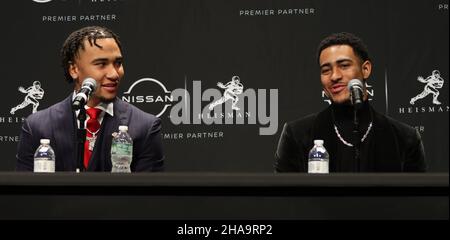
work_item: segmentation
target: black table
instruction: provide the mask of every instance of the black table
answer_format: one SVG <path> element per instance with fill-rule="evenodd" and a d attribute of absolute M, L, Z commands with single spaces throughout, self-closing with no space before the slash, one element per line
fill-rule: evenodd
<path fill-rule="evenodd" d="M 340 174 L 318 175 L 296 174 L 244 173 L 185 173 L 181 172 L 117 174 L 105 173 L 74 173 L 62 172 L 50 174 L 41 174 L 17 172 L 0 172 L 0 219 L 143 219 L 154 220 L 159 219 L 184 220 L 283 220 L 340 219 L 449 219 L 449 179 L 448 173 L 356 174 Z"/>

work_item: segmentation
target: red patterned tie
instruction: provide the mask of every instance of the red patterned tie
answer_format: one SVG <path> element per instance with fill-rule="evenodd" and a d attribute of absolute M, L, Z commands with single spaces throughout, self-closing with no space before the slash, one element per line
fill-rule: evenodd
<path fill-rule="evenodd" d="M 84 149 L 84 165 L 85 169 L 87 169 L 92 152 L 96 137 L 100 128 L 100 124 L 98 120 L 98 117 L 102 111 L 101 109 L 93 108 L 89 108 L 86 110 L 87 116 L 88 114 L 90 118 L 87 120 L 86 129 L 87 129 L 86 134 L 86 139 Z M 90 141 L 92 141 L 91 145 L 91 149 L 90 146 Z"/>

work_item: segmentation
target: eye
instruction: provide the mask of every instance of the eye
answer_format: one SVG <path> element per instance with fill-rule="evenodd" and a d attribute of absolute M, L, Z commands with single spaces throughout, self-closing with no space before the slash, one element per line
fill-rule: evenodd
<path fill-rule="evenodd" d="M 352 66 L 352 63 L 349 61 L 344 61 L 339 63 L 339 67 L 342 69 L 346 69 Z"/>
<path fill-rule="evenodd" d="M 103 67 L 106 66 L 106 62 L 98 62 L 94 64 L 97 66 Z"/>
<path fill-rule="evenodd" d="M 115 66 L 118 67 L 122 66 L 123 64 L 123 60 L 116 60 L 114 63 Z"/>
<path fill-rule="evenodd" d="M 326 75 L 330 73 L 331 71 L 331 69 L 327 67 L 325 67 L 321 69 L 321 73 L 322 75 Z"/>

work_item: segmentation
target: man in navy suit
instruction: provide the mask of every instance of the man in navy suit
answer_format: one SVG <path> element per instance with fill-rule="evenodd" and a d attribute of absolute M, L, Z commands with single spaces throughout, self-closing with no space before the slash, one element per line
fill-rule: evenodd
<path fill-rule="evenodd" d="M 36 112 L 28 117 L 23 124 L 18 146 L 16 170 L 21 171 L 33 171 L 33 158 L 41 138 L 50 139 L 50 143 L 54 150 L 56 156 L 55 171 L 74 171 L 80 167 L 88 171 L 111 171 L 112 166 L 110 152 L 113 132 L 117 132 L 120 124 L 128 126 L 128 131 L 133 140 L 133 157 L 131 165 L 131 171 L 162 171 L 164 157 L 161 139 L 161 124 L 160 119 L 137 108 L 117 98 L 118 86 L 124 74 L 123 60 L 121 44 L 117 35 L 106 27 L 90 26 L 78 30 L 69 35 L 61 50 L 63 68 L 66 80 L 70 83 L 74 82 L 74 92 L 64 100 L 44 110 Z M 97 85 L 96 89 L 87 102 L 86 111 L 93 107 L 102 111 L 91 109 L 100 113 L 97 119 L 100 127 L 94 135 L 91 148 L 85 146 L 84 164 L 79 164 L 77 157 L 77 147 L 76 134 L 78 126 L 77 115 L 79 111 L 73 112 L 72 107 L 72 100 L 86 78 L 92 78 L 96 80 Z"/>

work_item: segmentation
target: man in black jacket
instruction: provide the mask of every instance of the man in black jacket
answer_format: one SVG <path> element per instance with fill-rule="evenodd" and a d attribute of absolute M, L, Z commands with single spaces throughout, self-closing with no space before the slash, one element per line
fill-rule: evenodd
<path fill-rule="evenodd" d="M 308 172 L 308 154 L 313 145 L 314 139 L 322 139 L 330 156 L 329 165 L 329 172 L 424 172 L 426 168 L 423 145 L 419 132 L 410 126 L 376 112 L 369 104 L 366 83 L 372 71 L 372 64 L 366 47 L 360 38 L 352 34 L 343 32 L 330 35 L 321 41 L 317 54 L 320 71 L 321 81 L 324 91 L 333 103 L 325 110 L 285 124 L 280 138 L 275 156 L 275 172 Z M 347 85 L 352 78 L 362 80 L 362 104 L 357 112 L 358 126 L 358 134 L 354 135 L 354 107 L 351 103 L 351 95 Z"/>

